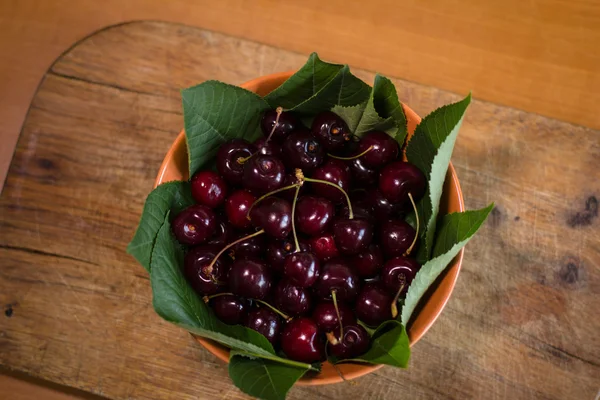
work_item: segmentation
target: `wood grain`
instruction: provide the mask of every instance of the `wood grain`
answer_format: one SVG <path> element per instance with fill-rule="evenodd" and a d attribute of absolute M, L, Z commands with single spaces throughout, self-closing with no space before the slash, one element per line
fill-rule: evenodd
<path fill-rule="evenodd" d="M 263 74 L 299 67 L 306 56 L 208 31 L 167 23 L 132 23 L 105 30 L 75 46 L 55 63 L 46 75 L 32 103 L 0 201 L 0 304 L 5 308 L 0 316 L 0 366 L 114 399 L 193 399 L 246 399 L 230 382 L 225 365 L 194 343 L 189 334 L 161 320 L 152 310 L 148 274 L 125 252 L 160 162 L 182 125 L 179 89 L 211 78 L 237 84 Z M 469 110 L 453 158 L 469 209 L 496 201 L 494 214 L 467 248 L 462 271 L 455 291 L 441 318 L 415 347 L 408 371 L 386 367 L 351 384 L 294 388 L 288 398 L 359 398 L 588 399 L 596 396 L 600 374 L 600 319 L 600 243 L 598 209 L 600 193 L 600 132 L 480 101 L 475 101 Z M 395 79 L 401 99 L 422 115 L 459 97 L 443 91 Z M 367 83 L 372 81 L 373 73 L 356 71 Z"/>

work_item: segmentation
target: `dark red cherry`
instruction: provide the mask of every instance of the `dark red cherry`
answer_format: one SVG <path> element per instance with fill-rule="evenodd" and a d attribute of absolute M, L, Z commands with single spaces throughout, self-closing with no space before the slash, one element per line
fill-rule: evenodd
<path fill-rule="evenodd" d="M 343 337 L 339 339 L 339 333 L 333 331 L 339 341 L 335 345 L 330 342 L 328 344 L 328 354 L 332 354 L 339 359 L 344 359 L 355 358 L 367 352 L 370 346 L 370 337 L 366 329 L 356 323 L 356 325 L 343 326 Z"/>
<path fill-rule="evenodd" d="M 283 198 L 287 200 L 292 203 L 295 196 L 296 188 L 293 188 L 277 193 L 276 196 Z M 290 173 L 286 175 L 282 187 L 286 187 L 298 183 L 299 181 L 295 174 L 296 173 Z M 299 196 L 302 196 L 307 193 L 307 189 L 309 185 L 302 185 L 299 192 Z"/>
<path fill-rule="evenodd" d="M 383 195 L 380 190 L 376 189 L 370 191 L 368 200 L 373 210 L 373 215 L 377 221 L 382 221 L 387 220 L 391 218 L 400 211 L 400 208 L 396 205 L 392 203 L 385 197 Z"/>
<path fill-rule="evenodd" d="M 341 218 L 333 222 L 333 232 L 337 247 L 342 254 L 354 255 L 366 250 L 371 242 L 373 235 L 373 226 L 365 219 L 355 217 L 355 219 Z"/>
<path fill-rule="evenodd" d="M 240 324 L 245 316 L 249 305 L 248 301 L 237 296 L 231 295 L 220 295 L 210 300 L 210 304 L 217 317 L 222 321 L 230 325 Z"/>
<path fill-rule="evenodd" d="M 320 264 L 318 259 L 314 253 L 307 251 L 299 251 L 291 254 L 287 256 L 284 262 L 284 277 L 295 285 L 306 288 L 311 286 L 316 282 L 319 277 L 320 269 Z"/>
<path fill-rule="evenodd" d="M 321 180 L 336 184 L 345 191 L 348 191 L 350 186 L 350 171 L 348 167 L 343 161 L 335 159 L 329 159 L 322 165 L 314 170 L 311 176 L 312 178 Z M 325 198 L 335 203 L 341 203 L 347 200 L 346 199 L 343 192 L 337 188 L 333 186 L 321 183 L 311 182 L 311 186 L 315 194 Z"/>
<path fill-rule="evenodd" d="M 282 186 L 285 175 L 285 167 L 280 159 L 270 155 L 256 154 L 244 163 L 243 181 L 242 183 L 245 188 L 257 194 L 263 194 L 274 190 Z"/>
<path fill-rule="evenodd" d="M 343 119 L 336 114 L 330 111 L 325 111 L 318 114 L 314 119 L 311 126 L 311 132 L 323 146 L 325 149 L 330 151 L 340 149 L 349 139 L 351 133 L 347 125 Z"/>
<path fill-rule="evenodd" d="M 335 289 L 336 295 L 337 302 L 352 302 L 356 297 L 359 290 L 359 279 L 345 261 L 338 259 L 327 262 L 322 268 L 320 278 L 315 285 L 315 294 L 320 298 L 324 300 L 332 300 L 332 293 Z"/>
<path fill-rule="evenodd" d="M 363 187 L 369 187 L 377 184 L 378 176 L 377 170 L 373 168 L 367 167 L 361 159 L 359 158 L 348 161 L 348 164 L 350 168 L 352 178 L 354 183 Z"/>
<path fill-rule="evenodd" d="M 339 320 L 333 302 L 321 302 L 316 307 L 312 314 L 312 318 L 316 323 L 321 332 L 330 332 L 332 331 L 339 332 Z M 350 307 L 342 303 L 337 303 L 338 309 L 342 322 L 343 326 L 356 324 L 356 319 L 352 310 Z"/>
<path fill-rule="evenodd" d="M 402 287 L 401 296 L 407 292 L 408 288 L 421 266 L 415 259 L 400 256 L 391 259 L 386 262 L 381 272 L 381 280 L 390 295 L 395 296 Z"/>
<path fill-rule="evenodd" d="M 203 245 L 191 249 L 184 257 L 184 267 L 183 269 L 184 275 L 194 290 L 201 295 L 210 295 L 224 291 L 227 287 L 228 274 L 231 264 L 228 258 L 224 256 L 220 257 L 213 265 L 212 272 L 209 272 L 208 267 L 221 248 L 210 245 Z"/>
<path fill-rule="evenodd" d="M 180 243 L 187 245 L 195 245 L 203 243 L 214 234 L 217 224 L 215 213 L 207 206 L 196 204 L 185 209 L 176 216 L 172 222 L 172 232 Z"/>
<path fill-rule="evenodd" d="M 275 304 L 279 310 L 288 315 L 293 316 L 303 315 L 309 312 L 311 308 L 312 302 L 308 289 L 298 286 L 297 286 L 286 280 L 281 280 L 276 288 L 274 296 L 275 300 Z"/>
<path fill-rule="evenodd" d="M 399 220 L 387 220 L 381 226 L 379 232 L 379 240 L 384 253 L 389 257 L 393 257 L 403 255 L 410 247 L 415 237 L 416 233 L 415 229 L 405 221 Z"/>
<path fill-rule="evenodd" d="M 323 233 L 331 225 L 335 213 L 335 209 L 331 202 L 321 197 L 309 196 L 302 196 L 297 202 L 295 211 L 296 227 L 299 231 L 311 236 L 317 235 Z"/>
<path fill-rule="evenodd" d="M 281 146 L 272 140 L 269 141 L 265 138 L 260 138 L 254 142 L 254 146 L 255 145 L 259 154 L 268 155 L 275 156 L 273 157 L 281 158 L 282 153 L 281 152 Z"/>
<path fill-rule="evenodd" d="M 282 240 L 270 240 L 266 249 L 266 259 L 270 268 L 280 275 L 283 274 L 284 262 L 287 256 L 291 254 L 296 250 L 294 241 L 289 239 L 284 239 Z M 309 250 L 309 246 L 302 241 L 299 242 L 301 251 L 305 251 Z"/>
<path fill-rule="evenodd" d="M 288 201 L 281 198 L 273 197 L 267 197 L 251 208 L 250 217 L 255 227 L 264 230 L 267 235 L 275 238 L 282 239 L 288 236 L 292 229 L 292 209 L 291 205 Z"/>
<path fill-rule="evenodd" d="M 308 363 L 312 363 L 324 360 L 324 343 L 318 331 L 316 323 L 310 319 L 305 317 L 301 317 L 287 322 L 283 330 L 281 337 L 281 348 L 288 358 L 301 362 Z"/>
<path fill-rule="evenodd" d="M 415 166 L 407 162 L 399 161 L 387 165 L 381 170 L 379 178 L 379 188 L 384 197 L 394 203 L 405 204 L 409 204 L 409 199 L 408 195 L 410 192 L 415 202 L 419 200 L 424 195 L 427 185 L 426 179 L 423 173 Z"/>
<path fill-rule="evenodd" d="M 368 326 L 377 327 L 383 322 L 392 318 L 391 306 L 393 299 L 379 283 L 373 282 L 365 285 L 358 296 L 355 305 L 356 316 Z"/>
<path fill-rule="evenodd" d="M 191 190 L 192 196 L 196 202 L 214 209 L 224 202 L 227 194 L 227 186 L 223 178 L 213 171 L 200 171 L 193 176 L 191 180 Z"/>
<path fill-rule="evenodd" d="M 358 254 L 352 258 L 354 269 L 361 278 L 371 278 L 376 276 L 379 272 L 383 265 L 383 261 L 384 261 L 382 252 L 379 246 L 375 244 L 371 244 L 367 250 Z"/>
<path fill-rule="evenodd" d="M 273 311 L 265 307 L 255 308 L 250 311 L 244 320 L 243 325 L 258 332 L 267 338 L 272 345 L 276 347 L 280 339 L 281 325 L 282 325 L 280 317 Z"/>
<path fill-rule="evenodd" d="M 277 121 L 277 125 L 270 140 L 280 143 L 292 132 L 302 126 L 299 120 L 290 112 L 282 112 L 278 120 L 277 119 L 277 114 L 276 110 L 268 110 L 263 115 L 261 122 L 261 129 L 266 139 L 269 137 L 273 128 Z"/>
<path fill-rule="evenodd" d="M 221 247 L 225 246 L 227 244 L 232 242 L 235 235 L 234 226 L 228 221 L 226 217 L 221 215 L 216 215 L 216 222 L 217 220 L 215 232 L 211 238 L 209 239 L 207 243 Z"/>
<path fill-rule="evenodd" d="M 255 146 L 243 139 L 232 139 L 221 146 L 218 151 L 216 159 L 216 165 L 219 173 L 229 184 L 236 185 L 240 185 L 242 182 L 244 163 L 239 162 L 238 160 L 247 158 L 256 152 Z"/>
<path fill-rule="evenodd" d="M 353 214 L 355 218 L 362 219 L 366 221 L 371 225 L 375 225 L 377 221 L 374 217 L 372 208 L 364 204 L 352 202 L 352 206 Z M 340 209 L 337 215 L 343 219 L 348 219 L 350 214 L 349 213 L 349 209 L 347 205 L 343 205 Z"/>
<path fill-rule="evenodd" d="M 234 258 L 247 257 L 262 257 L 266 247 L 265 241 L 265 235 L 258 235 L 247 239 L 234 245 L 230 248 L 230 252 Z M 234 240 L 240 239 L 249 235 L 245 231 L 237 234 L 234 238 Z"/>
<path fill-rule="evenodd" d="M 283 159 L 286 165 L 290 169 L 302 169 L 305 173 L 312 170 L 322 164 L 325 156 L 325 152 L 322 146 L 308 130 L 301 129 L 288 136 L 283 143 L 282 148 Z"/>
<path fill-rule="evenodd" d="M 381 131 L 371 131 L 364 135 L 361 140 L 358 147 L 359 154 L 367 150 L 372 146 L 372 150 L 360 157 L 365 166 L 376 169 L 380 168 L 394 160 L 398 157 L 399 151 L 399 146 L 395 139 L 386 133 Z"/>
<path fill-rule="evenodd" d="M 267 296 L 272 285 L 272 278 L 267 266 L 261 260 L 253 258 L 238 259 L 233 264 L 229 272 L 229 288 L 235 294 L 244 297 L 254 299 L 263 299 Z"/>
<path fill-rule="evenodd" d="M 336 246 L 335 241 L 331 233 L 327 233 L 312 237 L 308 240 L 308 244 L 312 252 L 316 255 L 319 260 L 323 262 L 335 257 L 339 257 L 339 252 Z"/>
<path fill-rule="evenodd" d="M 238 190 L 230 195 L 226 200 L 225 207 L 225 212 L 230 223 L 235 227 L 241 229 L 247 229 L 252 225 L 248 215 L 250 208 L 256 199 L 256 197 L 248 191 L 244 190 Z"/>

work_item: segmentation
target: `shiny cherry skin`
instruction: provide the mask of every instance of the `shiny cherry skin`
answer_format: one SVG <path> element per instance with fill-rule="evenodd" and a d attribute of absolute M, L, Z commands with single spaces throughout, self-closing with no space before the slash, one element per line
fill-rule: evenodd
<path fill-rule="evenodd" d="M 392 319 L 391 306 L 393 299 L 379 283 L 376 282 L 366 283 L 356 300 L 355 307 L 356 317 L 370 327 L 377 327 L 383 322 Z"/>
<path fill-rule="evenodd" d="M 410 198 L 407 196 L 410 192 L 415 203 L 424 195 L 427 185 L 426 179 L 423 173 L 415 166 L 407 162 L 398 161 L 386 165 L 381 171 L 379 177 L 379 182 L 378 186 L 383 196 L 391 202 L 401 204 L 409 204 Z"/>
<path fill-rule="evenodd" d="M 211 238 L 207 242 L 207 244 L 215 245 L 221 247 L 225 246 L 227 244 L 232 242 L 235 235 L 235 230 L 232 224 L 227 220 L 226 216 L 218 215 L 217 213 L 216 220 L 217 220 L 215 232 Z"/>
<path fill-rule="evenodd" d="M 336 259 L 328 262 L 322 267 L 320 277 L 314 287 L 315 294 L 322 300 L 332 300 L 332 291 L 336 291 L 336 298 L 338 302 L 352 302 L 358 294 L 359 288 L 359 278 L 353 271 L 346 262 L 340 259 Z"/>
<path fill-rule="evenodd" d="M 328 260 L 339 256 L 339 252 L 335 243 L 334 236 L 330 233 L 327 233 L 312 237 L 308 240 L 308 244 L 311 250 L 317 257 L 321 262 L 327 261 Z"/>
<path fill-rule="evenodd" d="M 301 317 L 289 321 L 284 328 L 281 337 L 281 348 L 288 358 L 297 361 L 307 363 L 312 363 L 324 360 L 324 343 L 318 331 L 316 323 L 310 319 L 305 317 Z"/>
<path fill-rule="evenodd" d="M 253 225 L 259 229 L 263 229 L 266 234 L 274 238 L 282 239 L 288 236 L 292 229 L 292 206 L 288 201 L 281 198 L 273 197 L 267 197 L 251 208 L 250 217 Z"/>
<path fill-rule="evenodd" d="M 359 154 L 360 153 L 364 152 L 372 146 L 372 150 L 360 157 L 360 158 L 366 167 L 378 169 L 398 158 L 399 150 L 399 146 L 395 139 L 386 133 L 381 131 L 371 131 L 364 135 L 361 140 L 358 147 Z"/>
<path fill-rule="evenodd" d="M 216 159 L 217 172 L 231 185 L 241 185 L 243 178 L 243 173 L 244 163 L 241 163 L 237 160 L 249 157 L 256 152 L 255 146 L 243 139 L 232 139 L 221 146 L 218 151 Z"/>
<path fill-rule="evenodd" d="M 387 257 L 401 256 L 407 251 L 414 239 L 416 232 L 414 228 L 406 222 L 402 220 L 388 220 L 381 225 L 379 231 L 379 241 L 383 251 Z M 415 247 L 413 251 L 417 248 Z"/>
<path fill-rule="evenodd" d="M 358 275 L 360 277 L 364 279 L 376 277 L 383 266 L 384 260 L 382 252 L 379 245 L 375 244 L 371 244 L 367 250 L 358 254 L 352 258 L 352 262 L 354 269 Z"/>
<path fill-rule="evenodd" d="M 291 254 L 287 256 L 284 262 L 284 274 L 285 278 L 295 285 L 305 288 L 307 288 L 315 284 L 319 277 L 320 273 L 320 263 L 315 254 L 309 251 L 299 251 Z"/>
<path fill-rule="evenodd" d="M 254 142 L 254 146 L 255 145 L 259 154 L 268 155 L 275 156 L 273 157 L 281 158 L 282 153 L 281 152 L 281 146 L 272 140 L 269 141 L 265 138 L 260 138 Z"/>
<path fill-rule="evenodd" d="M 304 196 L 299 198 L 296 205 L 295 214 L 296 229 L 305 234 L 312 236 L 320 234 L 327 230 L 333 221 L 335 210 L 333 204 L 328 200 L 320 197 L 310 196 Z"/>
<path fill-rule="evenodd" d="M 247 217 L 251 206 L 255 202 L 256 198 L 253 194 L 246 190 L 239 190 L 234 192 L 226 199 L 225 206 L 225 212 L 230 223 L 235 227 L 239 229 L 246 229 L 251 226 L 251 222 Z"/>
<path fill-rule="evenodd" d="M 195 291 L 201 295 L 210 295 L 225 291 L 227 287 L 228 275 L 231 263 L 227 256 L 221 256 L 213 265 L 212 272 L 208 273 L 208 267 L 221 248 L 211 245 L 203 245 L 192 248 L 185 256 L 183 272 L 187 280 Z"/>
<path fill-rule="evenodd" d="M 315 308 L 312 314 L 312 318 L 315 322 L 321 332 L 333 332 L 331 331 L 339 332 L 339 320 L 333 302 L 320 302 Z M 356 318 L 351 308 L 347 305 L 343 303 L 337 303 L 338 309 L 343 326 L 356 324 Z"/>
<path fill-rule="evenodd" d="M 246 315 L 249 304 L 248 300 L 232 295 L 221 295 L 210 300 L 210 304 L 215 314 L 219 319 L 227 324 L 232 325 L 240 324 Z"/>
<path fill-rule="evenodd" d="M 273 311 L 265 307 L 251 309 L 243 321 L 243 325 L 258 332 L 267 338 L 267 339 L 275 348 L 279 342 L 282 325 L 280 317 Z"/>
<path fill-rule="evenodd" d="M 347 192 L 350 187 L 350 170 L 347 165 L 343 161 L 335 159 L 329 159 L 322 165 L 315 169 L 311 176 L 313 178 L 329 182 L 337 185 Z M 343 192 L 337 188 L 326 184 L 311 182 L 311 187 L 314 193 L 331 201 L 336 204 L 346 201 L 346 199 Z"/>
<path fill-rule="evenodd" d="M 244 163 L 243 184 L 245 188 L 256 194 L 265 194 L 281 187 L 283 183 L 285 175 L 285 168 L 283 163 L 280 159 L 270 155 L 256 154 Z"/>
<path fill-rule="evenodd" d="M 277 125 L 270 140 L 280 143 L 292 132 L 302 127 L 301 122 L 290 112 L 282 112 L 278 120 L 277 119 L 277 114 L 276 110 L 268 110 L 263 115 L 261 122 L 261 129 L 265 138 L 269 137 L 274 126 L 277 121 Z"/>
<path fill-rule="evenodd" d="M 318 114 L 314 119 L 311 126 L 311 132 L 316 139 L 321 143 L 326 150 L 330 151 L 337 150 L 343 147 L 345 143 L 349 140 L 351 133 L 345 121 L 338 115 L 330 111 L 325 111 Z"/>
<path fill-rule="evenodd" d="M 296 316 L 308 314 L 312 306 L 312 300 L 308 289 L 296 285 L 284 279 L 279 282 L 274 293 L 275 304 L 278 309 L 289 316 Z"/>
<path fill-rule="evenodd" d="M 285 139 L 282 146 L 283 159 L 287 167 L 291 170 L 298 168 L 303 170 L 306 173 L 313 170 L 324 162 L 325 152 L 322 146 L 310 132 L 310 131 L 302 129 L 294 132 Z"/>
<path fill-rule="evenodd" d="M 361 218 L 355 217 L 354 219 L 344 218 L 337 219 L 333 224 L 333 233 L 337 247 L 342 254 L 353 255 L 365 251 L 371 243 L 373 235 L 373 225 L 366 220 Z"/>
<path fill-rule="evenodd" d="M 328 343 L 328 354 L 332 354 L 339 359 L 344 359 L 355 358 L 367 352 L 370 346 L 371 339 L 365 328 L 357 324 L 355 325 L 343 326 L 343 338 L 336 338 L 339 340 L 337 344 Z M 335 330 L 333 334 L 337 334 Z"/>
<path fill-rule="evenodd" d="M 215 214 L 211 208 L 200 204 L 196 204 L 185 209 L 176 216 L 172 222 L 172 232 L 180 243 L 187 245 L 195 245 L 203 243 L 213 235 L 217 226 L 217 222 Z"/>
<path fill-rule="evenodd" d="M 236 244 L 229 249 L 234 258 L 247 257 L 262 257 L 265 251 L 266 247 L 266 241 L 264 235 L 259 235 L 247 239 L 243 241 Z M 243 237 L 249 236 L 247 232 L 240 232 L 234 238 L 234 240 L 240 239 Z"/>
<path fill-rule="evenodd" d="M 361 158 L 350 160 L 348 162 L 352 177 L 354 183 L 363 187 L 370 187 L 376 185 L 378 180 L 378 172 L 375 168 L 371 168 L 365 165 Z"/>
<path fill-rule="evenodd" d="M 376 220 L 373 215 L 373 211 L 371 207 L 365 204 L 352 202 L 352 208 L 354 217 L 358 219 L 362 219 L 366 221 L 371 225 L 375 225 L 377 221 Z M 343 205 L 340 209 L 337 215 L 342 219 L 349 219 L 349 210 L 347 205 Z"/>
<path fill-rule="evenodd" d="M 383 221 L 392 218 L 399 212 L 399 207 L 391 202 L 385 197 L 383 195 L 380 190 L 376 189 L 369 192 L 368 201 L 371 206 L 373 210 L 373 215 L 377 221 Z"/>
<path fill-rule="evenodd" d="M 400 256 L 391 259 L 386 262 L 381 272 L 381 281 L 390 295 L 395 296 L 402 287 L 401 296 L 407 292 L 408 288 L 421 266 L 415 259 Z"/>
<path fill-rule="evenodd" d="M 243 297 L 263 300 L 268 294 L 272 285 L 272 279 L 271 274 L 267 266 L 260 259 L 252 258 L 238 258 L 232 265 L 229 274 L 229 287 L 232 293 Z"/>
<path fill-rule="evenodd" d="M 283 274 L 284 262 L 287 256 L 295 252 L 295 244 L 293 240 L 289 239 L 277 240 L 274 239 L 269 241 L 266 248 L 266 259 L 268 262 L 269 267 L 279 275 Z M 309 250 L 309 246 L 303 241 L 299 241 L 300 249 L 301 251 L 305 251 Z"/>
<path fill-rule="evenodd" d="M 224 179 L 216 173 L 212 171 L 199 171 L 191 178 L 191 190 L 192 196 L 197 203 L 207 206 L 213 209 L 222 204 L 225 200 L 228 191 L 226 183 Z"/>

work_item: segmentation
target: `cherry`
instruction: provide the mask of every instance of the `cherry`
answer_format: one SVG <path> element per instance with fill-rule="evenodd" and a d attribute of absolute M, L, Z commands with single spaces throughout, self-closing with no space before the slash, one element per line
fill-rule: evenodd
<path fill-rule="evenodd" d="M 253 308 L 245 318 L 243 325 L 258 332 L 267 338 L 271 344 L 275 347 L 279 341 L 281 328 L 281 321 L 279 316 L 275 312 L 268 308 Z"/>
<path fill-rule="evenodd" d="M 384 288 L 379 283 L 373 282 L 365 285 L 358 296 L 355 305 L 355 311 L 358 318 L 360 320 L 369 326 L 377 327 L 384 321 L 392 319 L 392 315 L 390 307 L 392 303 L 392 297 L 388 295 Z"/>
<path fill-rule="evenodd" d="M 216 227 L 215 232 L 211 238 L 209 239 L 207 243 L 221 247 L 232 241 L 235 236 L 234 227 L 224 216 L 218 215 L 216 217 Z"/>
<path fill-rule="evenodd" d="M 295 245 L 293 241 L 286 239 L 281 240 L 272 240 L 267 244 L 266 253 L 266 257 L 270 268 L 279 274 L 283 274 L 284 262 L 286 257 L 295 251 Z M 309 250 L 309 246 L 301 240 L 300 243 L 300 250 L 305 251 Z"/>
<path fill-rule="evenodd" d="M 265 250 L 265 237 L 261 235 L 257 235 L 246 239 L 232 246 L 231 249 L 234 258 L 247 257 L 261 257 Z M 242 232 L 237 234 L 234 238 L 234 240 L 238 240 L 244 237 L 247 237 L 247 234 Z"/>
<path fill-rule="evenodd" d="M 299 120 L 290 112 L 281 112 L 278 117 L 278 110 L 268 110 L 263 115 L 261 122 L 261 130 L 267 139 L 270 135 L 271 140 L 280 143 L 292 132 L 302 126 Z M 273 130 L 274 125 L 275 129 Z"/>
<path fill-rule="evenodd" d="M 231 263 L 225 258 L 221 258 L 216 261 L 213 266 L 209 268 L 211 263 L 218 251 L 217 246 L 207 245 L 202 245 L 192 249 L 184 256 L 184 267 L 183 269 L 184 275 L 194 290 L 201 295 L 211 295 L 226 290 L 228 274 Z"/>
<path fill-rule="evenodd" d="M 320 264 L 318 259 L 314 253 L 307 251 L 298 251 L 287 256 L 284 262 L 284 276 L 292 283 L 298 286 L 306 288 L 311 286 L 318 280 L 320 272 Z"/>
<path fill-rule="evenodd" d="M 347 125 L 343 119 L 336 114 L 330 111 L 325 111 L 318 114 L 313 121 L 311 127 L 311 132 L 323 146 L 327 150 L 335 150 L 341 148 L 349 139 L 351 133 Z"/>
<path fill-rule="evenodd" d="M 334 159 L 329 159 L 314 171 L 311 177 L 314 179 L 322 180 L 336 184 L 344 190 L 347 191 L 350 185 L 350 170 L 346 163 L 340 160 Z M 316 194 L 329 200 L 335 203 L 340 203 L 344 201 L 345 197 L 342 191 L 333 186 L 320 183 L 313 183 L 311 186 Z"/>
<path fill-rule="evenodd" d="M 364 152 L 371 148 L 371 150 L 365 153 L 361 158 L 364 165 L 370 168 L 379 168 L 397 158 L 399 153 L 399 146 L 395 139 L 386 133 L 381 131 L 371 131 L 364 135 L 359 143 L 358 149 L 360 153 Z"/>
<path fill-rule="evenodd" d="M 403 205 L 409 203 L 409 193 L 413 196 L 413 201 L 417 201 L 424 195 L 427 185 L 426 179 L 423 173 L 415 166 L 407 162 L 397 161 L 387 165 L 381 170 L 379 178 L 379 188 L 381 192 L 389 201 Z"/>
<path fill-rule="evenodd" d="M 225 212 L 230 223 L 235 227 L 241 229 L 248 229 L 251 225 L 251 221 L 247 218 L 250 208 L 257 198 L 246 190 L 238 190 L 230 195 L 227 199 L 225 205 Z"/>
<path fill-rule="evenodd" d="M 342 218 L 337 219 L 333 224 L 333 232 L 337 247 L 341 253 L 351 255 L 357 254 L 366 250 L 371 242 L 373 235 L 373 226 L 366 219 L 358 218 Z"/>
<path fill-rule="evenodd" d="M 259 154 L 268 155 L 275 156 L 273 157 L 281 158 L 282 153 L 281 152 L 281 146 L 273 141 L 269 141 L 265 138 L 260 138 L 254 142 L 254 144 L 258 150 L 257 150 Z"/>
<path fill-rule="evenodd" d="M 406 222 L 401 220 L 388 220 L 381 225 L 379 233 L 379 240 L 385 254 L 389 257 L 393 257 L 403 255 L 411 246 L 416 236 L 416 232 L 414 228 Z"/>
<path fill-rule="evenodd" d="M 297 184 L 301 181 L 298 178 L 295 173 L 286 174 L 282 187 L 286 187 Z M 295 194 L 295 189 L 290 189 L 277 193 L 278 197 L 284 198 L 290 202 L 292 202 Z M 300 188 L 299 195 L 301 196 L 306 193 L 308 185 L 302 185 Z"/>
<path fill-rule="evenodd" d="M 339 256 L 339 252 L 336 246 L 335 241 L 332 234 L 327 233 L 317 236 L 313 236 L 308 240 L 308 244 L 311 250 L 317 257 L 321 261 L 326 261 L 332 258 Z"/>
<path fill-rule="evenodd" d="M 371 207 L 367 206 L 366 204 L 358 203 L 352 203 L 353 216 L 358 219 L 362 219 L 368 222 L 369 224 L 374 225 L 376 221 L 373 215 L 373 211 Z M 350 216 L 349 208 L 346 204 L 339 209 L 338 216 L 343 219 L 348 219 Z"/>
<path fill-rule="evenodd" d="M 315 294 L 323 300 L 332 300 L 332 291 L 335 291 L 337 300 L 341 302 L 352 302 L 357 295 L 359 288 L 359 280 L 357 276 L 343 260 L 336 259 L 328 262 L 324 265 L 321 271 L 320 278 L 315 285 Z"/>
<path fill-rule="evenodd" d="M 246 189 L 258 194 L 263 194 L 274 190 L 282 186 L 285 174 L 285 168 L 281 160 L 271 155 L 256 154 L 249 159 L 244 163 L 243 178 L 243 184 Z"/>
<path fill-rule="evenodd" d="M 205 242 L 215 232 L 217 224 L 215 213 L 209 207 L 200 204 L 196 204 L 185 209 L 176 216 L 172 222 L 172 232 L 180 243 L 187 245 L 196 245 Z"/>
<path fill-rule="evenodd" d="M 276 306 L 283 312 L 293 316 L 297 316 L 305 314 L 310 311 L 312 301 L 308 289 L 296 285 L 286 280 L 281 280 L 276 288 L 274 297 Z"/>
<path fill-rule="evenodd" d="M 221 146 L 217 154 L 216 161 L 217 170 L 222 177 L 229 183 L 233 185 L 241 185 L 243 178 L 243 173 L 244 163 L 239 161 L 241 159 L 246 159 L 256 152 L 255 146 L 243 139 L 232 139 Z"/>
<path fill-rule="evenodd" d="M 354 358 L 366 353 L 370 345 L 370 337 L 366 329 L 357 324 L 356 325 L 344 326 L 342 338 L 336 338 L 336 342 L 334 345 L 330 340 L 328 344 L 328 353 L 333 355 L 339 359 L 345 359 Z"/>
<path fill-rule="evenodd" d="M 227 186 L 224 180 L 216 173 L 212 171 L 199 171 L 191 178 L 191 190 L 192 196 L 197 203 L 202 204 L 211 208 L 215 208 L 224 202 L 227 192 Z"/>
<path fill-rule="evenodd" d="M 261 260 L 254 258 L 245 258 L 243 259 L 237 259 L 233 264 L 229 272 L 229 288 L 235 294 L 243 297 L 255 299 L 264 299 L 267 295 L 272 285 L 272 278 L 267 266 Z"/>
<path fill-rule="evenodd" d="M 281 346 L 283 351 L 290 359 L 306 363 L 311 363 L 324 360 L 324 344 L 318 330 L 316 323 L 311 319 L 303 317 L 289 321 L 284 328 L 281 337 Z"/>
<path fill-rule="evenodd" d="M 332 302 L 322 302 L 317 305 L 312 314 L 312 318 L 316 323 L 319 329 L 323 332 L 330 332 L 338 329 L 340 325 L 340 321 L 334 305 Z M 356 319 L 352 310 L 350 307 L 342 303 L 338 303 L 337 305 L 342 324 L 343 326 L 356 324 Z"/>
<path fill-rule="evenodd" d="M 349 160 L 348 164 L 351 172 L 352 177 L 356 184 L 365 187 L 369 187 L 375 185 L 377 182 L 378 177 L 378 173 L 376 169 L 366 166 L 364 162 L 359 158 L 358 159 Z"/>
<path fill-rule="evenodd" d="M 290 234 L 292 227 L 292 207 L 288 201 L 277 197 L 268 197 L 252 207 L 249 214 L 252 222 L 257 228 L 264 229 L 267 234 L 275 238 L 283 239 Z"/>
<path fill-rule="evenodd" d="M 391 305 L 392 315 L 395 319 L 398 313 L 396 304 L 398 299 L 406 293 L 411 283 L 421 266 L 416 260 L 405 257 L 395 257 L 386 262 L 381 273 L 381 280 L 383 285 L 394 298 Z"/>
<path fill-rule="evenodd" d="M 399 207 L 391 202 L 385 197 L 383 195 L 380 190 L 373 190 L 369 192 L 368 200 L 373 210 L 373 214 L 376 220 L 380 221 L 384 221 L 391 218 L 395 214 L 399 211 Z"/>
<path fill-rule="evenodd" d="M 216 296 L 209 301 L 217 318 L 229 325 L 233 325 L 241 323 L 246 313 L 249 303 L 249 302 L 242 298 L 228 294 Z"/>
<path fill-rule="evenodd" d="M 383 257 L 382 252 L 379 246 L 375 244 L 371 244 L 367 250 L 355 256 L 352 260 L 353 266 L 359 277 L 364 278 L 371 278 L 377 275 L 383 264 Z"/>
<path fill-rule="evenodd" d="M 303 129 L 294 132 L 283 142 L 282 149 L 283 158 L 286 164 L 289 169 L 301 169 L 305 171 L 311 171 L 323 162 L 325 154 L 322 146 L 311 134 L 308 130 Z"/>
<path fill-rule="evenodd" d="M 312 196 L 303 196 L 298 199 L 295 212 L 296 224 L 297 229 L 305 234 L 313 236 L 323 233 L 329 226 L 332 223 L 335 212 L 334 208 L 331 202 L 323 198 Z"/>

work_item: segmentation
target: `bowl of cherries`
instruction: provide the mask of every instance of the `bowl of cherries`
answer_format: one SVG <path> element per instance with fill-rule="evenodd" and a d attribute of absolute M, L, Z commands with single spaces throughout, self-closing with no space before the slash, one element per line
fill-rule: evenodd
<path fill-rule="evenodd" d="M 147 199 L 140 226 L 128 250 L 150 271 L 155 311 L 164 318 L 189 330 L 204 347 L 227 363 L 234 383 L 248 394 L 268 398 L 281 398 L 293 384 L 328 384 L 365 375 L 386 364 L 405 368 L 411 349 L 438 317 L 453 290 L 462 262 L 462 247 L 487 216 L 488 209 L 465 213 L 460 183 L 448 159 L 469 98 L 431 113 L 424 121 L 398 99 L 391 81 L 378 76 L 373 89 L 347 72 L 347 67 L 322 62 L 314 53 L 306 66 L 296 73 L 280 73 L 258 78 L 237 87 L 211 81 L 183 91 L 185 130 L 179 135 L 163 161 L 153 191 Z"/>

